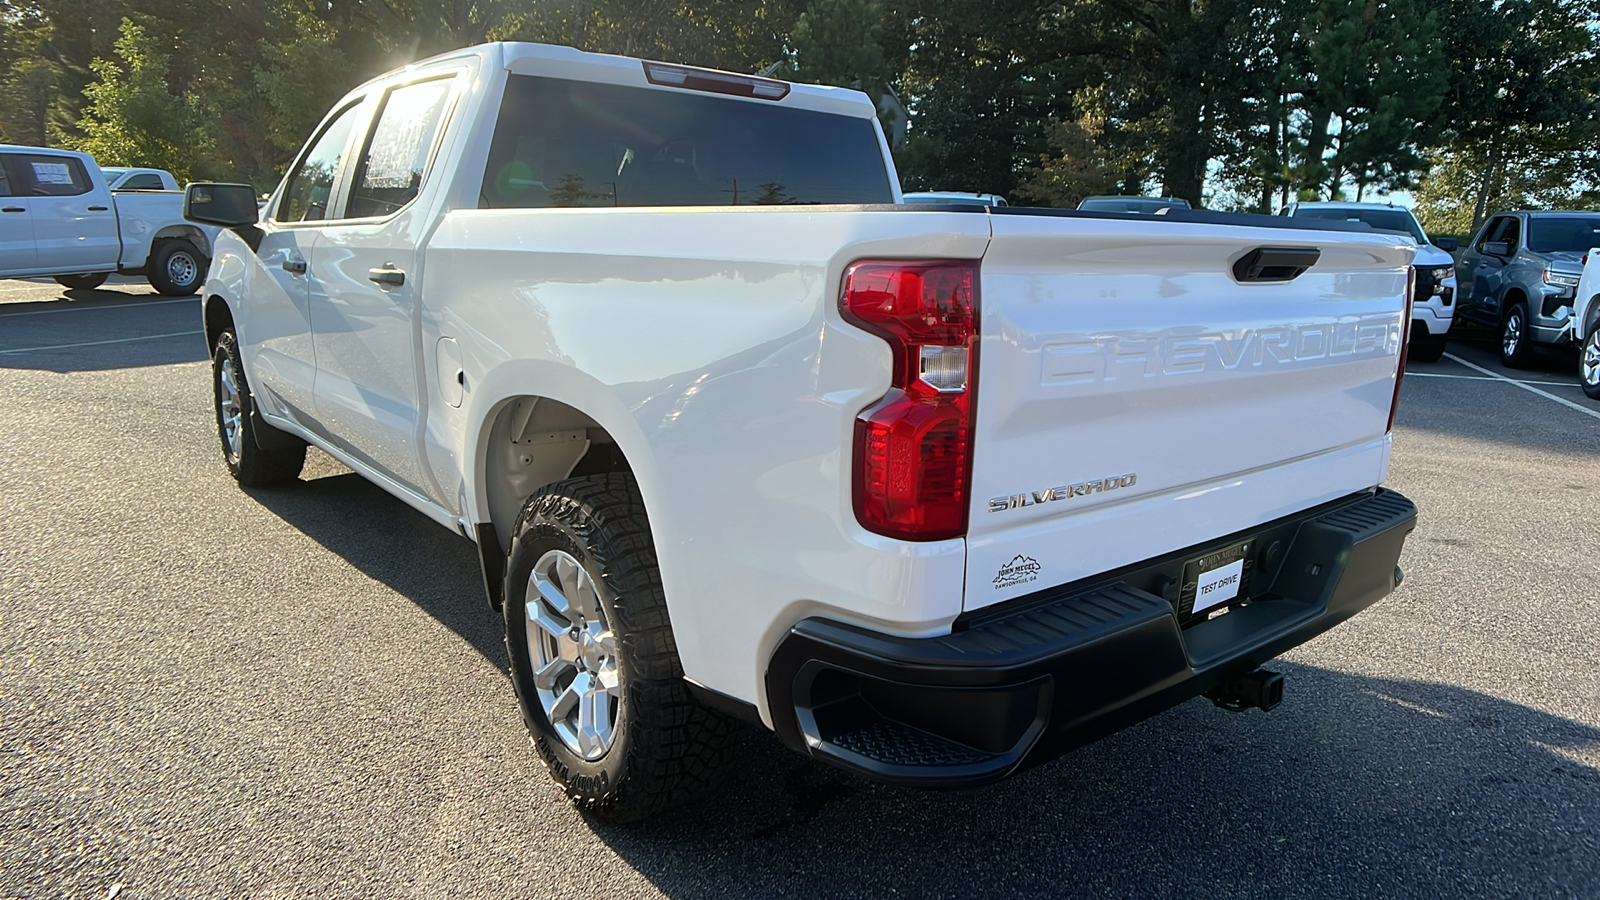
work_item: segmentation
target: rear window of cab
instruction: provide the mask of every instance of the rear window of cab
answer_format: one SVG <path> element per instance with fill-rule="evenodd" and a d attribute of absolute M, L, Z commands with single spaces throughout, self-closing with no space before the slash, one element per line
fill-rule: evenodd
<path fill-rule="evenodd" d="M 781 106 L 771 101 L 737 99 L 686 92 L 514 75 L 508 81 L 493 138 L 479 205 L 490 208 L 701 206 L 892 203 L 894 194 L 872 120 Z"/>

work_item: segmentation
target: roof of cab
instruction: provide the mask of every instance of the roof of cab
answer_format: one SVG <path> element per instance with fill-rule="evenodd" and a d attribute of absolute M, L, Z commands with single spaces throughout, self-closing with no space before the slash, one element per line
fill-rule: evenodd
<path fill-rule="evenodd" d="M 540 75 L 669 91 L 695 90 L 650 82 L 645 76 L 644 59 L 583 51 L 571 47 L 523 42 L 495 42 L 455 50 L 400 67 L 373 78 L 351 91 L 355 93 L 404 73 L 457 60 L 480 59 L 485 67 L 499 67 L 516 74 Z M 717 95 L 744 102 L 767 103 L 863 118 L 876 118 L 876 106 L 865 93 L 851 89 L 786 82 L 790 89 L 782 99 L 751 98 L 724 94 Z M 770 82 L 776 79 L 742 73 L 702 69 L 737 78 L 756 78 Z M 662 63 L 679 68 L 700 68 L 676 63 Z"/>

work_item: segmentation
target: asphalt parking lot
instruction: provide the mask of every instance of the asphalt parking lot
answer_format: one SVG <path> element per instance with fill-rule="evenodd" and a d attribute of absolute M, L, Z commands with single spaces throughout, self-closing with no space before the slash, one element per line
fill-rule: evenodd
<path fill-rule="evenodd" d="M 347 897 L 1154 897 L 1600 897 L 1600 406 L 1578 390 L 1571 356 L 1526 373 L 1502 370 L 1489 343 L 1455 343 L 1440 364 L 1414 365 L 1403 390 L 1390 483 L 1417 501 L 1422 521 L 1406 546 L 1406 584 L 1370 611 L 1282 659 L 1288 699 L 1273 713 L 1228 714 L 1199 699 L 1008 782 L 974 792 L 930 793 L 878 786 L 809 763 L 758 732 L 746 737 L 746 758 L 720 796 L 663 820 L 624 830 L 586 821 L 565 803 L 529 749 L 514 707 L 497 622 L 482 601 L 472 546 L 315 452 L 301 484 L 281 490 L 241 492 L 219 460 L 197 299 L 168 300 L 131 281 L 68 295 L 51 282 L 0 282 L 0 898 Z"/>

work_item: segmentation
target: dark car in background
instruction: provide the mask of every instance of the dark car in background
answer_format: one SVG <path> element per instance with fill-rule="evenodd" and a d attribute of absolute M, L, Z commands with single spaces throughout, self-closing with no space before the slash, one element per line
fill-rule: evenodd
<path fill-rule="evenodd" d="M 1576 212 L 1512 211 L 1492 215 L 1462 253 L 1458 268 L 1459 316 L 1499 330 L 1501 359 L 1508 367 L 1528 366 L 1540 345 L 1553 346 L 1572 342 L 1572 310 L 1586 252 L 1600 243 L 1600 213 Z"/>

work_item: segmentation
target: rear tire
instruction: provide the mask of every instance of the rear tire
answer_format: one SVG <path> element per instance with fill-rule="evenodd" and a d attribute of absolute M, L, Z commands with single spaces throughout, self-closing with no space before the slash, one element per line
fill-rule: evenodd
<path fill-rule="evenodd" d="M 146 267 L 147 278 L 152 286 L 160 293 L 167 296 L 187 296 L 196 293 L 203 282 L 208 262 L 191 242 L 179 238 L 158 243 L 152 253 Z"/>
<path fill-rule="evenodd" d="M 643 501 L 631 474 L 613 473 L 566 479 L 544 487 L 528 500 L 514 527 L 506 571 L 504 613 L 512 679 L 530 739 L 552 775 L 579 808 L 615 824 L 636 821 L 703 795 L 715 786 L 737 746 L 737 722 L 698 704 L 688 691 L 672 632 Z"/>
<path fill-rule="evenodd" d="M 1580 381 L 1584 392 L 1589 398 L 1600 400 L 1600 326 L 1594 327 L 1583 343 L 1580 351 L 1579 368 Z"/>
<path fill-rule="evenodd" d="M 97 273 L 93 274 L 62 275 L 53 277 L 57 283 L 71 290 L 93 290 L 104 284 L 110 273 Z"/>
<path fill-rule="evenodd" d="M 1535 351 L 1529 328 L 1528 310 L 1526 304 L 1520 302 L 1511 306 L 1502 322 L 1500 336 L 1500 353 L 1503 364 L 1510 368 L 1521 369 L 1530 366 L 1535 356 Z"/>
<path fill-rule="evenodd" d="M 233 477 L 242 485 L 249 487 L 264 487 L 296 480 L 304 465 L 307 445 L 300 439 L 265 424 L 255 413 L 254 399 L 244 375 L 244 370 L 235 334 L 231 330 L 222 332 L 214 346 L 213 375 L 215 411 L 224 458 Z M 263 430 L 272 432 L 268 443 L 273 449 L 263 449 L 260 439 Z"/>

